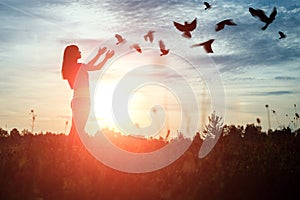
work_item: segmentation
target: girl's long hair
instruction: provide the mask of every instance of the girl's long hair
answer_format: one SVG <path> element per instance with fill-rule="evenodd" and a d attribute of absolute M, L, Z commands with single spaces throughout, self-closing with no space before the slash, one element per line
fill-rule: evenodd
<path fill-rule="evenodd" d="M 76 68 L 78 56 L 79 49 L 78 46 L 74 45 L 70 45 L 65 48 L 63 58 L 61 74 L 62 72 L 62 78 L 68 80 L 69 83 L 71 88 L 73 89 L 73 87 L 78 69 Z"/>

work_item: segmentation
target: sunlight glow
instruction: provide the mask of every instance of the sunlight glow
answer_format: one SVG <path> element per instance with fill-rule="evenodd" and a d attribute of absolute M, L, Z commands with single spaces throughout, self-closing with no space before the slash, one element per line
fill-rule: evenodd
<path fill-rule="evenodd" d="M 136 135 L 165 136 L 169 129 L 171 132 L 170 137 L 176 137 L 181 132 L 188 132 L 190 120 L 194 118 L 203 118 L 198 122 L 204 124 L 204 117 L 211 108 L 207 95 L 209 95 L 204 83 L 199 80 L 195 84 L 195 76 L 190 72 L 192 76 L 182 75 L 178 72 L 178 76 L 171 73 L 167 67 L 169 66 L 173 69 L 190 69 L 189 64 L 175 56 L 169 56 L 168 58 L 160 57 L 156 49 L 149 48 L 144 51 L 142 56 L 136 52 L 132 51 L 120 57 L 104 70 L 97 81 L 94 97 L 94 110 L 97 121 L 101 129 L 108 127 L 124 134 L 132 134 L 121 128 L 130 125 L 126 123 L 131 123 L 137 131 Z M 129 122 L 127 118 L 127 113 L 118 113 L 118 122 L 115 121 L 112 104 L 114 92 L 119 89 L 116 88 L 122 78 L 127 77 L 130 73 L 129 82 L 125 83 L 124 89 L 127 90 L 134 82 L 145 83 L 134 87 L 132 91 L 121 91 L 116 102 L 120 105 L 128 106 Z M 198 99 L 198 105 L 204 113 L 200 112 L 196 109 L 192 111 L 182 110 L 185 106 L 186 109 L 192 100 L 187 96 L 192 95 L 187 93 L 183 89 L 182 81 L 186 81 Z M 153 124 L 154 130 L 150 133 L 144 133 L 142 129 Z M 136 69 L 145 66 L 152 71 L 133 71 Z M 180 99 L 176 91 L 183 91 L 180 95 L 188 97 L 184 100 Z M 153 80 L 161 80 L 162 83 L 153 82 Z M 164 83 L 168 83 L 171 88 L 164 86 Z M 156 106 L 160 106 L 162 110 L 157 110 Z M 193 89 L 193 84 L 197 85 Z M 130 95 L 128 100 L 128 93 Z M 128 87 L 125 85 L 128 83 Z"/>

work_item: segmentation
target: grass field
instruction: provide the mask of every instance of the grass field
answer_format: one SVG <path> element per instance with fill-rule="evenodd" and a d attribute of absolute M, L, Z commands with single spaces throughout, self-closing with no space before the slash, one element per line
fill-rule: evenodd
<path fill-rule="evenodd" d="M 300 147 L 299 128 L 295 133 L 288 129 L 271 132 L 267 135 L 261 132 L 259 128 L 253 125 L 248 125 L 244 128 L 233 126 L 223 126 L 223 134 L 212 151 L 203 159 L 198 158 L 198 153 L 203 141 L 198 133 L 193 139 L 193 143 L 181 157 L 170 165 L 160 170 L 148 173 L 133 174 L 117 171 L 104 165 L 93 157 L 82 145 L 68 145 L 69 136 L 49 133 L 36 135 L 3 134 L 0 138 L 0 199 L 108 199 L 113 200 L 122 199 L 170 199 L 174 200 L 191 199 L 290 199 L 293 195 L 295 199 L 299 199 L 300 157 Z M 146 147 L 141 151 L 148 151 L 159 148 L 168 142 L 162 138 L 149 140 L 136 140 L 137 147 Z M 128 143 L 123 141 L 135 140 L 130 136 L 117 135 L 115 142 L 119 141 L 119 148 L 128 149 Z M 136 150 L 131 146 L 130 151 Z"/>

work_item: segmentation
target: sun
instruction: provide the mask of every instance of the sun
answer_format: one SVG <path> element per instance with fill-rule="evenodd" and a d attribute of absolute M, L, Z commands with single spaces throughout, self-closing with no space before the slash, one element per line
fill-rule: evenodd
<path fill-rule="evenodd" d="M 93 98 L 93 108 L 92 112 L 94 112 L 97 123 L 99 126 L 99 128 L 105 128 L 118 129 L 115 125 L 112 113 L 112 100 L 113 92 L 115 88 L 115 84 L 111 82 L 107 81 L 108 82 L 102 83 L 97 87 Z"/>
<path fill-rule="evenodd" d="M 124 103 L 128 104 L 127 112 L 129 116 L 129 122 L 125 114 L 123 119 L 118 116 L 118 121 L 115 119 L 112 107 L 112 100 L 116 85 L 111 81 L 104 83 L 97 87 L 94 96 L 94 103 L 92 112 L 94 112 L 96 120 L 100 129 L 107 128 L 113 129 L 121 132 L 125 134 L 130 134 L 126 128 L 130 123 L 140 130 L 141 135 L 145 134 L 156 135 L 161 131 L 167 132 L 167 129 L 170 128 L 170 121 L 177 123 L 174 124 L 179 124 L 180 118 L 176 112 L 179 112 L 180 108 L 176 99 L 171 93 L 164 88 L 156 85 L 147 85 L 131 92 L 133 93 L 128 100 L 125 96 L 117 101 L 120 103 Z M 151 133 L 143 133 L 142 129 L 149 126 L 153 123 L 155 130 Z M 159 105 L 163 110 L 158 109 Z M 172 120 L 170 120 L 170 116 L 172 116 Z"/>

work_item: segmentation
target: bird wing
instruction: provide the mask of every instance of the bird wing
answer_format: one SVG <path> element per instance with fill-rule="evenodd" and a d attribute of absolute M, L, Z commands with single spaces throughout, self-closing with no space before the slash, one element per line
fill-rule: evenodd
<path fill-rule="evenodd" d="M 192 22 L 186 25 L 187 31 L 192 31 L 196 28 L 197 24 L 197 18 L 195 18 Z"/>
<path fill-rule="evenodd" d="M 213 51 L 211 47 L 211 44 L 206 44 L 205 46 L 204 44 L 204 49 L 205 49 L 207 53 L 213 53 Z"/>
<path fill-rule="evenodd" d="M 219 31 L 223 29 L 224 29 L 225 24 L 223 20 L 222 22 L 217 23 L 215 27 L 215 31 Z"/>
<path fill-rule="evenodd" d="M 119 40 L 121 37 L 119 34 L 115 34 L 115 37 Z"/>
<path fill-rule="evenodd" d="M 200 44 L 199 45 L 203 46 L 207 53 L 213 53 L 213 51 L 211 45 L 212 44 L 214 40 L 209 40 Z"/>
<path fill-rule="evenodd" d="M 282 32 L 280 31 L 278 32 L 281 38 L 285 38 L 287 36 Z"/>
<path fill-rule="evenodd" d="M 232 19 L 228 19 L 223 21 L 226 25 L 236 25 L 238 24 L 234 23 Z"/>
<path fill-rule="evenodd" d="M 136 49 L 140 49 L 140 48 L 139 44 L 134 44 L 134 48 Z"/>
<path fill-rule="evenodd" d="M 205 51 L 208 53 L 213 53 L 214 52 L 211 47 L 211 44 L 206 44 L 204 47 Z"/>
<path fill-rule="evenodd" d="M 144 36 L 144 40 L 147 41 L 148 41 L 147 37 L 148 39 L 148 34 L 147 34 L 145 35 Z"/>
<path fill-rule="evenodd" d="M 250 7 L 249 10 L 249 11 L 253 17 L 257 17 L 263 22 L 267 23 L 269 20 L 269 19 L 266 15 L 264 11 L 259 9 L 254 9 Z"/>
<path fill-rule="evenodd" d="M 187 30 L 186 26 L 174 21 L 175 22 L 173 22 L 175 27 L 180 31 L 185 32 L 183 31 L 187 31 Z"/>
<path fill-rule="evenodd" d="M 206 7 L 210 7 L 210 4 L 208 2 L 204 2 L 204 4 Z"/>
<path fill-rule="evenodd" d="M 152 41 L 153 43 L 154 37 L 153 33 L 156 31 L 150 31 L 148 35 L 149 35 L 149 39 L 151 43 Z"/>
<path fill-rule="evenodd" d="M 142 50 L 140 46 L 138 46 L 140 45 L 136 43 L 131 46 L 129 47 L 132 48 L 133 48 L 140 53 L 142 53 Z"/>
<path fill-rule="evenodd" d="M 115 38 L 116 37 L 118 41 L 122 41 L 123 39 L 121 35 L 117 34 L 115 34 Z"/>
<path fill-rule="evenodd" d="M 198 44 L 195 45 L 199 46 L 203 46 L 206 45 L 208 41 Z"/>
<path fill-rule="evenodd" d="M 201 44 L 203 43 L 200 44 L 195 44 L 191 45 L 191 48 L 195 47 L 202 46 Z"/>
<path fill-rule="evenodd" d="M 138 49 L 139 45 L 138 47 L 138 44 L 133 44 L 129 47 L 131 48 Z"/>
<path fill-rule="evenodd" d="M 165 50 L 165 45 L 161 39 L 159 42 L 159 45 L 161 50 Z"/>
<path fill-rule="evenodd" d="M 277 14 L 276 6 L 275 8 L 274 6 L 272 13 L 270 15 L 270 19 L 274 19 Z"/>

